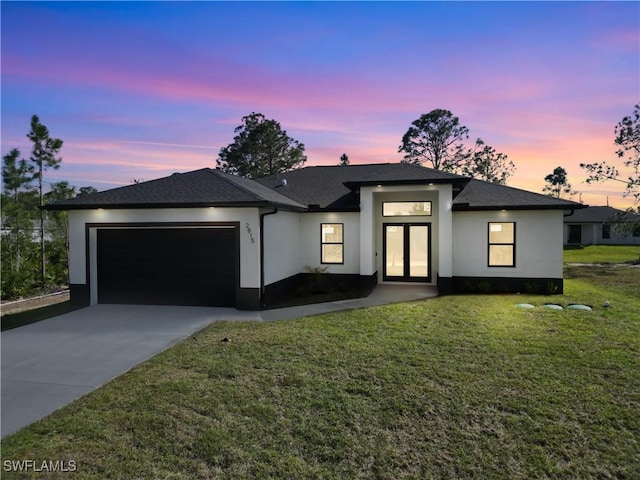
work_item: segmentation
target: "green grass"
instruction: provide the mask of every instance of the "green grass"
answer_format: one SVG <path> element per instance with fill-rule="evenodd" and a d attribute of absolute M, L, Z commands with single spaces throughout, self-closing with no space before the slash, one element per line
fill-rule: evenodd
<path fill-rule="evenodd" d="M 564 263 L 582 263 L 593 264 L 610 263 L 615 264 L 636 262 L 640 260 L 640 246 L 636 245 L 626 245 L 622 246 L 610 245 L 588 245 L 590 246 L 579 247 L 569 246 L 564 248 Z"/>
<path fill-rule="evenodd" d="M 602 298 L 608 294 L 604 292 L 614 292 L 628 296 L 631 300 L 635 299 L 637 306 L 640 310 L 640 267 L 621 266 L 609 267 L 567 266 L 564 270 L 564 276 L 565 280 L 570 286 L 574 285 L 573 280 L 581 284 L 585 283 L 596 285 L 604 289 L 599 296 L 592 299 L 585 299 L 586 303 L 591 304 L 597 298 Z"/>
<path fill-rule="evenodd" d="M 63 409 L 2 441 L 2 459 L 75 460 L 78 470 L 59 478 L 157 478 L 186 479 L 209 478 L 389 479 L 418 478 L 544 479 L 637 478 L 640 460 L 640 267 L 598 268 L 598 274 L 583 268 L 571 269 L 564 296 L 490 295 L 454 296 L 270 323 L 217 323 Z M 594 312 L 542 309 L 544 302 L 592 304 Z M 513 306 L 523 301 L 538 306 L 530 311 Z M 25 478 L 5 471 L 2 478 Z M 606 299 L 612 303 L 609 310 L 599 307 Z"/>

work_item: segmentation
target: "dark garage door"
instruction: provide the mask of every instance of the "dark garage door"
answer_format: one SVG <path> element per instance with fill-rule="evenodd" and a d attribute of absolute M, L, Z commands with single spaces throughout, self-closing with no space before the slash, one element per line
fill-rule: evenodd
<path fill-rule="evenodd" d="M 238 258 L 235 228 L 183 228 L 101 229 L 97 230 L 97 259 L 98 303 L 224 306 L 234 306 L 238 271 Z"/>

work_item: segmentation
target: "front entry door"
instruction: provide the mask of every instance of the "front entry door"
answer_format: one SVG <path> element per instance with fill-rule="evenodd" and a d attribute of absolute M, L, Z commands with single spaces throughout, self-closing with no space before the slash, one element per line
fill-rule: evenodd
<path fill-rule="evenodd" d="M 431 224 L 425 223 L 384 223 L 383 228 L 383 281 L 408 281 L 431 282 Z"/>

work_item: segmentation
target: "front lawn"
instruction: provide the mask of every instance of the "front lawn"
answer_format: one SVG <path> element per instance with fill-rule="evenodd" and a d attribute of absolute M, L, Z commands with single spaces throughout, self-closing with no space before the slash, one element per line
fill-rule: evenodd
<path fill-rule="evenodd" d="M 617 264 L 638 262 L 640 259 L 640 246 L 628 245 L 589 245 L 584 247 L 572 246 L 566 246 L 564 250 L 564 263 L 575 263 L 598 264 L 606 263 Z"/>
<path fill-rule="evenodd" d="M 287 478 L 347 479 L 454 478 L 509 479 L 552 478 L 556 479 L 637 478 L 640 453 L 640 267 L 611 267 L 607 276 L 584 276 L 578 268 L 566 282 L 566 296 L 491 295 L 453 296 L 272 323 L 217 323 L 67 407 L 2 441 L 2 460 L 75 460 L 77 472 L 60 474 L 60 478 L 274 479 Z M 542 307 L 545 302 L 591 304 L 595 311 L 548 310 Z M 533 309 L 518 309 L 514 304 L 528 302 L 537 306 Z M 3 478 L 24 478 L 23 474 L 3 471 Z M 605 300 L 612 302 L 609 310 L 600 307 Z"/>

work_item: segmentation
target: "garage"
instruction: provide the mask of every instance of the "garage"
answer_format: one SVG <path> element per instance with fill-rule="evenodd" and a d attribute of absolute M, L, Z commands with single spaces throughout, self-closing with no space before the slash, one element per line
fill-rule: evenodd
<path fill-rule="evenodd" d="M 102 228 L 97 230 L 97 290 L 99 303 L 210 306 L 235 306 L 238 283 L 239 260 L 237 230 L 232 225 L 207 228 Z"/>

